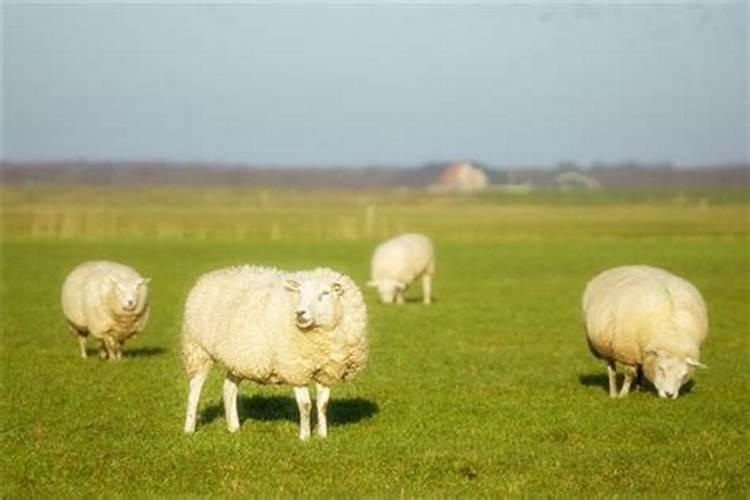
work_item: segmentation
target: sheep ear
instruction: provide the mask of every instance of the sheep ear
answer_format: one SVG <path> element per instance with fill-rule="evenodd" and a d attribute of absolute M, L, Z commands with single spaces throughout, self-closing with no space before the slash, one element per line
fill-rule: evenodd
<path fill-rule="evenodd" d="M 708 366 L 690 357 L 685 359 L 685 361 L 688 365 L 693 367 L 708 368 Z"/>
<path fill-rule="evenodd" d="M 286 279 L 284 283 L 284 286 L 286 290 L 295 292 L 299 290 L 301 286 L 301 282 L 291 279 Z"/>
<path fill-rule="evenodd" d="M 151 278 L 149 277 L 148 277 L 140 280 L 139 285 L 147 285 L 151 282 Z"/>
<path fill-rule="evenodd" d="M 333 284 L 331 288 L 334 293 L 339 296 L 343 295 L 344 291 L 344 290 L 341 284 L 337 282 L 333 283 Z"/>

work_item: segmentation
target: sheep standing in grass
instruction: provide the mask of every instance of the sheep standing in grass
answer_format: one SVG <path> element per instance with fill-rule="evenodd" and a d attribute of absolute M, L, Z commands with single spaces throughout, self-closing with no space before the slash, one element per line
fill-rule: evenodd
<path fill-rule="evenodd" d="M 307 385 L 315 381 L 317 387 L 318 433 L 322 438 L 327 436 L 326 412 L 330 391 L 329 386 L 352 378 L 364 368 L 367 358 L 366 309 L 361 292 L 349 277 L 325 268 L 291 274 L 270 268 L 244 266 L 218 270 L 202 276 L 190 292 L 187 300 L 182 330 L 182 350 L 184 365 L 190 381 L 184 432 L 194 432 L 201 388 L 213 363 L 219 361 L 227 370 L 223 393 L 228 429 L 234 433 L 240 426 L 237 405 L 238 384 L 244 378 L 263 384 L 287 384 L 293 386 L 300 415 L 300 439 L 306 440 L 310 434 L 311 401 Z"/>
<path fill-rule="evenodd" d="M 393 238 L 382 243 L 376 248 L 371 261 L 371 279 L 367 285 L 376 288 L 382 301 L 386 303 L 404 303 L 404 294 L 409 285 L 418 278 L 422 278 L 423 301 L 426 305 L 431 303 L 432 278 L 435 270 L 435 260 L 433 246 L 429 238 L 421 234 L 408 233 Z"/>
<path fill-rule="evenodd" d="M 78 335 L 81 357 L 86 358 L 86 338 L 90 335 L 101 342 L 100 357 L 112 360 L 121 359 L 123 342 L 142 331 L 146 324 L 149 312 L 148 293 L 147 286 L 150 280 L 141 276 L 131 267 L 118 263 L 106 261 L 90 261 L 79 265 L 66 277 L 62 290 L 62 306 L 63 312 L 72 329 Z"/>
<path fill-rule="evenodd" d="M 615 361 L 625 365 L 625 379 L 618 397 L 626 396 L 639 368 L 655 386 L 660 397 L 678 398 L 680 388 L 692 375 L 694 368 L 704 366 L 699 361 L 700 347 L 708 332 L 708 318 L 705 303 L 699 291 L 689 282 L 662 269 L 641 265 L 617 267 L 603 272 L 592 279 L 586 287 L 583 297 L 583 313 L 588 342 L 593 354 L 607 363 L 610 397 L 617 397 Z"/>

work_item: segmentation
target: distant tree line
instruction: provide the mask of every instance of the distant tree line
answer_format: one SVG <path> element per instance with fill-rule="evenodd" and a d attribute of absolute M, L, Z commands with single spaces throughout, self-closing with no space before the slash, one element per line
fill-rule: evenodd
<path fill-rule="evenodd" d="M 259 166 L 154 162 L 37 162 L 31 163 L 3 162 L 0 174 L 0 183 L 8 185 L 47 184 L 78 185 L 150 185 L 201 186 L 250 186 L 298 189 L 337 189 L 422 188 L 434 184 L 448 163 L 431 163 L 411 168 L 386 166 L 346 167 L 331 167 Z M 597 163 L 585 168 L 569 161 L 550 168 L 512 167 L 493 167 L 474 162 L 486 172 L 493 184 L 528 184 L 539 187 L 554 186 L 559 175 L 566 172 L 577 172 L 592 178 L 605 188 L 671 187 L 684 186 L 750 186 L 750 164 L 680 167 L 664 164 L 651 165 L 632 163 L 609 164 Z"/>

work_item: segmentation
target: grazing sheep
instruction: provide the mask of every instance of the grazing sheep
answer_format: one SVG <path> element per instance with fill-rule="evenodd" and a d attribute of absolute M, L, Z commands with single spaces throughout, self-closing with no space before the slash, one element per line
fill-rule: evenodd
<path fill-rule="evenodd" d="M 625 380 L 618 397 L 627 396 L 633 379 L 641 368 L 646 377 L 654 384 L 660 397 L 678 398 L 680 388 L 691 376 L 695 367 L 705 367 L 699 360 L 701 345 L 707 334 L 708 318 L 705 303 L 700 293 L 691 283 L 664 270 L 647 266 L 639 265 L 618 267 L 603 272 L 595 277 L 587 284 L 583 297 L 583 313 L 588 342 L 593 354 L 607 363 L 610 397 L 617 397 L 615 361 L 625 365 Z"/>
<path fill-rule="evenodd" d="M 149 315 L 148 290 L 147 286 L 151 279 L 140 276 L 132 267 L 117 263 L 106 261 L 89 261 L 80 265 L 67 275 L 62 288 L 62 306 L 63 312 L 73 331 L 78 336 L 81 357 L 86 359 L 86 339 L 88 335 L 100 341 L 100 358 L 118 361 L 122 355 L 122 344 L 129 338 L 141 332 L 145 326 Z"/>
<path fill-rule="evenodd" d="M 376 248 L 371 261 L 371 279 L 366 285 L 376 288 L 382 302 L 404 304 L 404 293 L 411 283 L 421 276 L 422 280 L 423 301 L 426 305 L 431 303 L 431 294 L 432 276 L 435 270 L 435 262 L 433 246 L 429 238 L 421 234 L 407 233 L 393 238 L 382 243 Z"/>
<path fill-rule="evenodd" d="M 311 401 L 307 386 L 314 381 L 317 387 L 318 435 L 325 438 L 327 434 L 326 411 L 330 393 L 329 386 L 352 378 L 364 368 L 367 358 L 366 309 L 361 292 L 349 277 L 327 268 L 323 268 L 291 274 L 269 267 L 241 266 L 213 271 L 201 277 L 191 291 L 186 302 L 182 333 L 182 352 L 185 369 L 190 379 L 185 432 L 194 432 L 201 388 L 213 363 L 221 362 L 227 369 L 223 395 L 228 428 L 232 433 L 240 428 L 237 406 L 238 383 L 244 378 L 263 384 L 287 384 L 293 386 L 300 415 L 300 440 L 309 438 Z"/>

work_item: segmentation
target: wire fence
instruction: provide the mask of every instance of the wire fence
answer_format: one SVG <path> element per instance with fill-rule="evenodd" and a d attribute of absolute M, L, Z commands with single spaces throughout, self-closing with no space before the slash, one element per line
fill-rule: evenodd
<path fill-rule="evenodd" d="M 101 240 L 123 238 L 166 240 L 170 239 L 304 241 L 314 240 L 375 241 L 406 231 L 422 231 L 437 239 L 462 241 L 531 240 L 588 236 L 597 238 L 662 236 L 687 237 L 715 236 L 746 237 L 750 229 L 748 203 L 712 205 L 700 200 L 682 203 L 657 201 L 615 202 L 605 205 L 530 203 L 493 204 L 480 197 L 430 197 L 420 193 L 353 194 L 349 193 L 299 193 L 208 189 L 173 192 L 95 188 L 65 189 L 33 188 L 11 189 L 2 189 L 2 238 L 7 239 L 61 240 L 80 239 Z"/>

